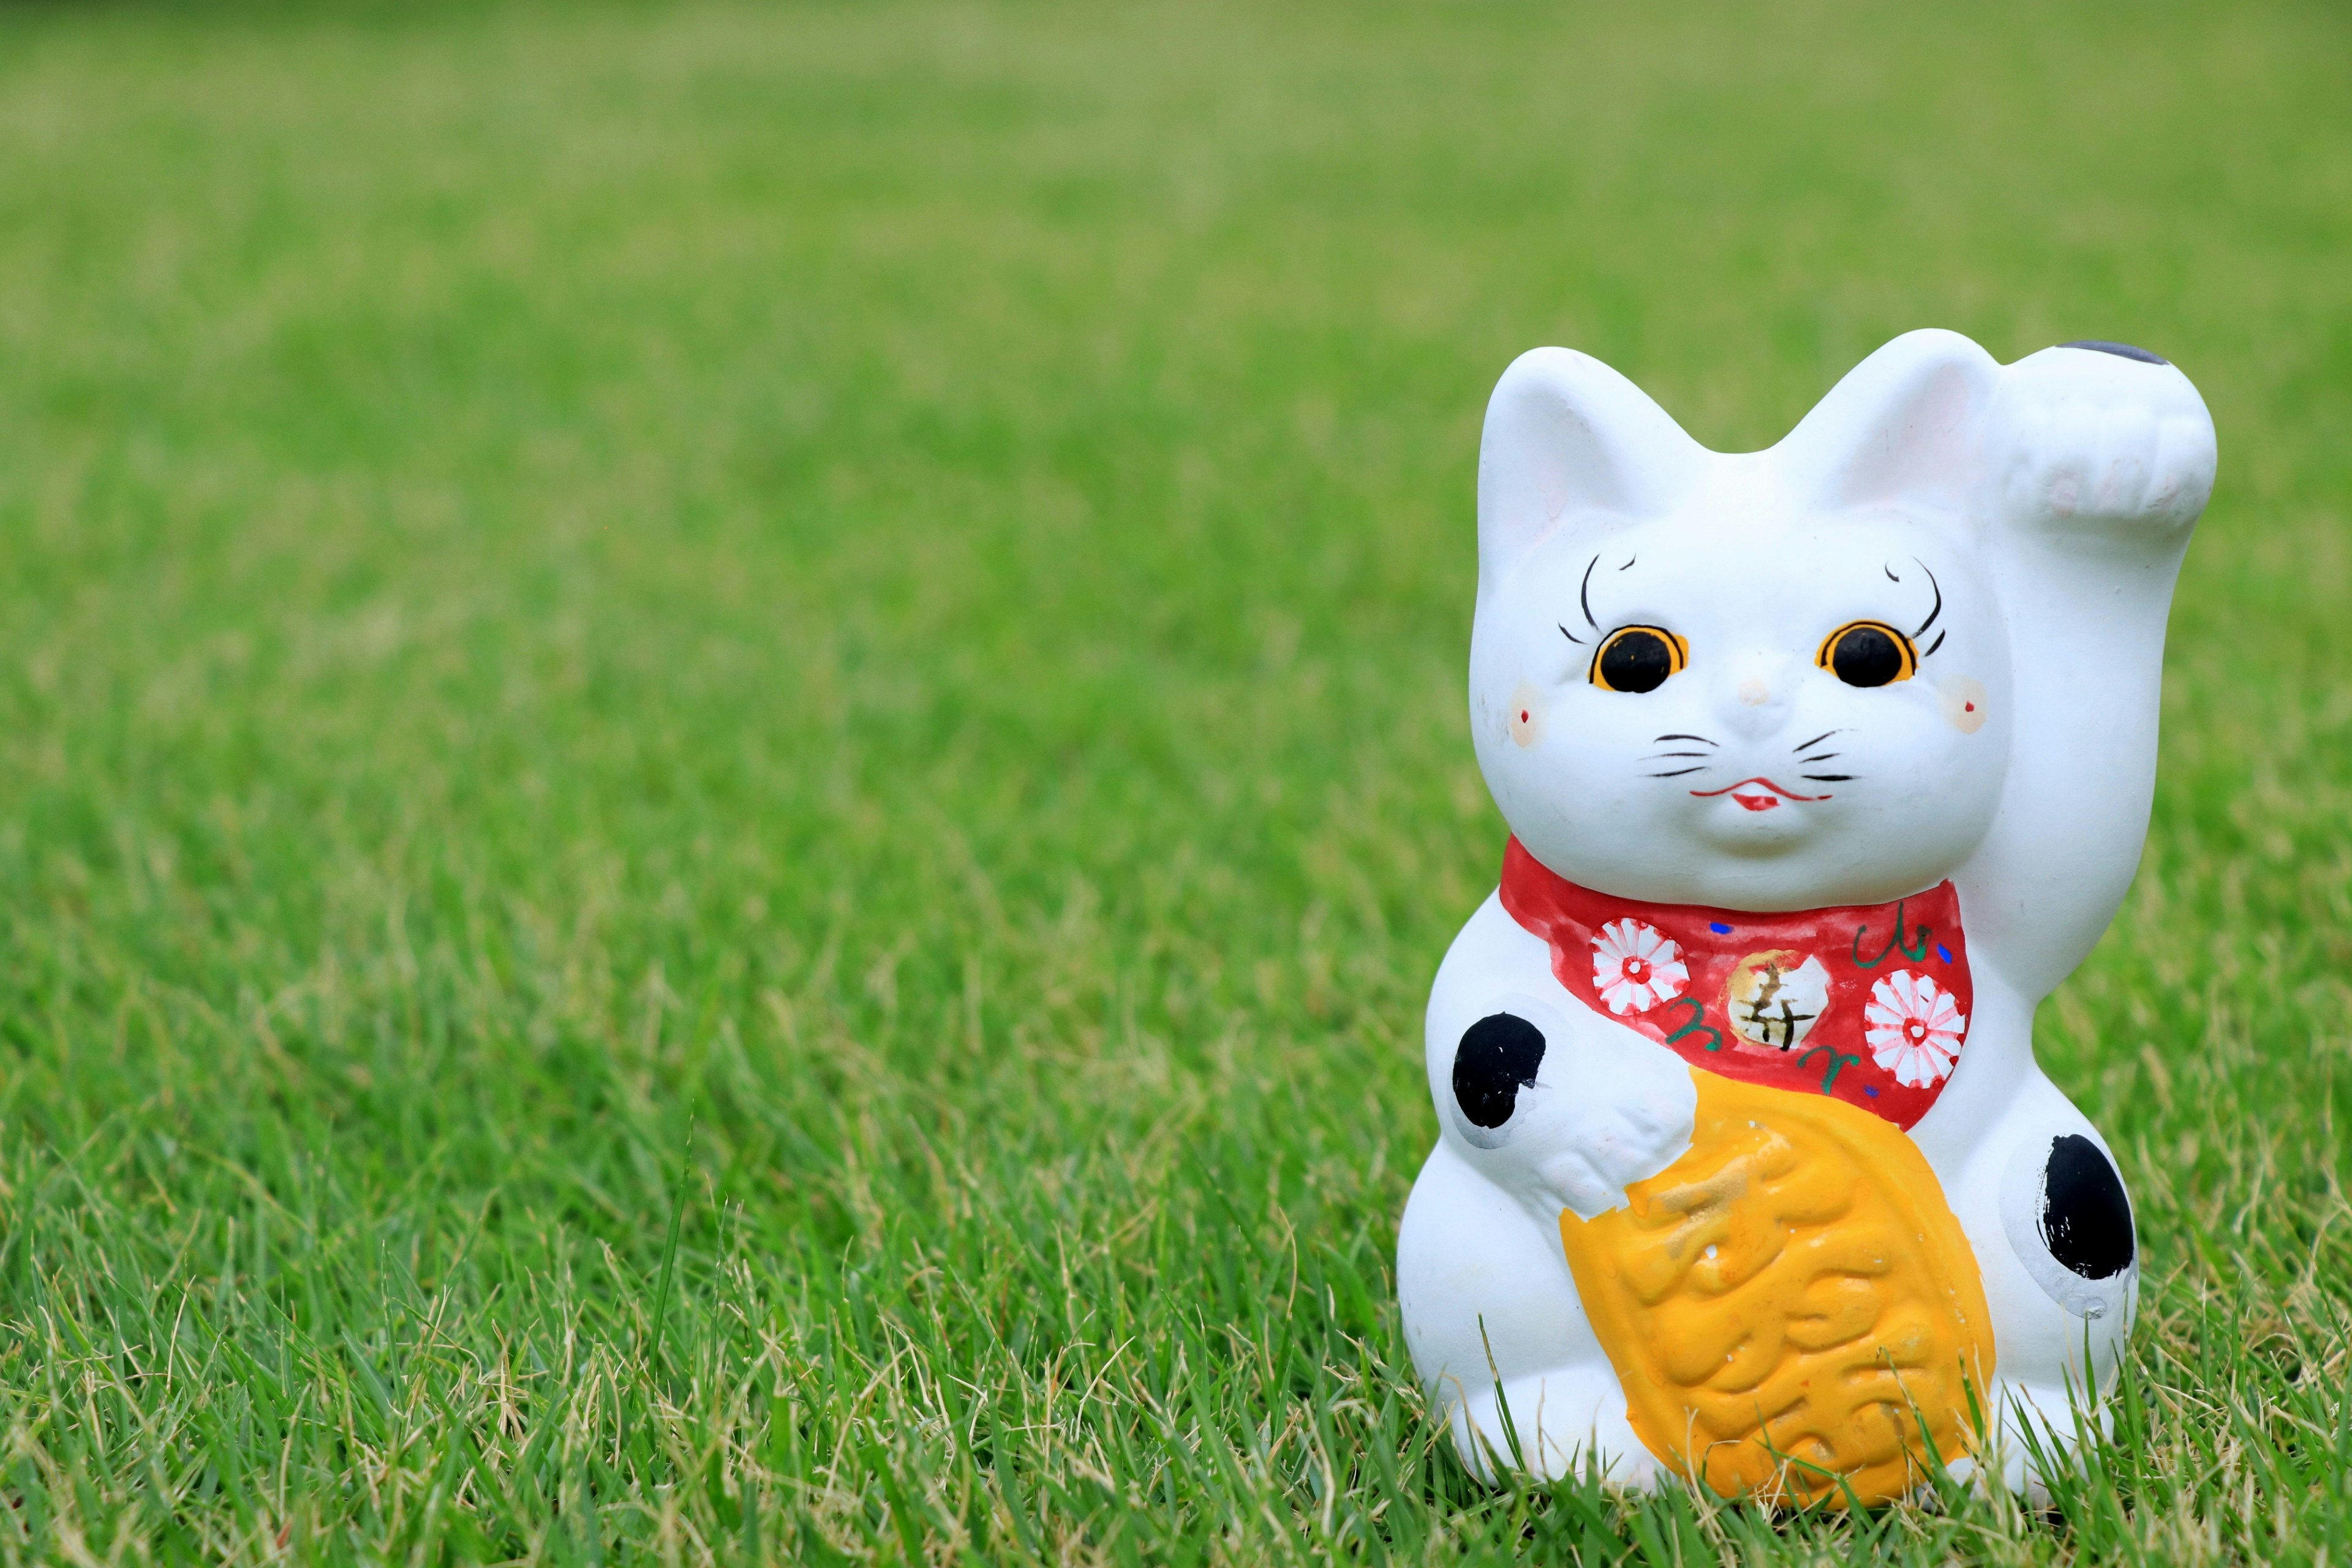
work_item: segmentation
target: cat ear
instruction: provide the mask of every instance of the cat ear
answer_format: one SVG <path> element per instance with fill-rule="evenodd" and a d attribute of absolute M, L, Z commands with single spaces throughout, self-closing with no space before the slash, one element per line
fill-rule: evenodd
<path fill-rule="evenodd" d="M 1582 514 L 1603 513 L 1636 520 L 1668 510 L 1691 484 L 1704 452 L 1658 405 L 1623 376 L 1589 355 L 1559 348 L 1538 348 L 1521 355 L 1506 371 L 1490 399 L 1484 426 L 1478 469 L 1478 533 L 1482 587 L 1494 585 L 1554 530 Z"/>
<path fill-rule="evenodd" d="M 1987 352 L 1962 334 L 1927 329 L 1904 334 L 1883 346 L 1844 376 L 1775 449 L 1797 494 L 1822 507 L 1843 509 L 1908 499 L 1937 508 L 1958 510 L 1968 502 L 1981 476 L 1985 417 L 2000 367 Z"/>

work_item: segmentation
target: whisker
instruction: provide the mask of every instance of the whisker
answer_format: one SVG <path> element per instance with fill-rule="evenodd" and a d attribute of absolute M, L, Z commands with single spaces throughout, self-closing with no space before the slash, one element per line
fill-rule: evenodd
<path fill-rule="evenodd" d="M 1719 744 L 1706 737 L 1692 734 L 1668 733 L 1653 738 L 1655 742 L 1662 742 L 1671 741 L 1690 741 L 1712 746 Z M 1801 747 L 1796 750 L 1806 749 Z"/>
<path fill-rule="evenodd" d="M 1823 753 L 1819 755 L 1803 757 L 1799 760 L 1807 764 L 1816 764 L 1835 759 L 1843 753 Z"/>
<path fill-rule="evenodd" d="M 1844 732 L 1843 729 L 1834 729 L 1818 735 L 1808 741 L 1791 748 L 1792 752 L 1803 752 L 1820 742 L 1837 733 Z M 1673 737 L 1658 737 L 1662 740 Z"/>
<path fill-rule="evenodd" d="M 1672 778 L 1706 771 L 1703 767 L 1691 768 L 1654 773 L 1647 776 L 1654 778 Z"/>
<path fill-rule="evenodd" d="M 1811 782 L 1850 782 L 1855 775 L 1837 774 L 1806 774 L 1801 776 Z"/>
<path fill-rule="evenodd" d="M 1710 753 L 1685 751 L 1652 754 L 1641 760 L 1658 760 L 1693 758 L 1706 758 Z"/>

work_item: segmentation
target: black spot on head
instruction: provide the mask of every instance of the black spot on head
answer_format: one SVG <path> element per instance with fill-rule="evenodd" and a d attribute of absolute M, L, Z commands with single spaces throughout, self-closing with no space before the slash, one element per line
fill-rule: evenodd
<path fill-rule="evenodd" d="M 2170 363 L 2152 352 L 2136 346 L 2115 342 L 2099 340 L 2083 340 L 2065 343 L 2058 346 L 2107 353 L 2142 363 L 2162 365 Z"/>
<path fill-rule="evenodd" d="M 2083 1279 L 2104 1279 L 2119 1273 L 2133 1262 L 2136 1251 L 2130 1206 L 2120 1179 L 2104 1152 L 2087 1137 L 2073 1134 L 2053 1138 L 2045 1173 L 2042 1225 L 2044 1241 L 2058 1262 Z"/>
<path fill-rule="evenodd" d="M 1513 1115 L 1517 1090 L 1534 1083 L 1546 1049 L 1545 1037 L 1534 1024 L 1507 1013 L 1490 1016 L 1472 1025 L 1462 1037 L 1453 1068 L 1453 1089 L 1465 1119 L 1477 1127 L 1490 1129 L 1501 1127 Z"/>

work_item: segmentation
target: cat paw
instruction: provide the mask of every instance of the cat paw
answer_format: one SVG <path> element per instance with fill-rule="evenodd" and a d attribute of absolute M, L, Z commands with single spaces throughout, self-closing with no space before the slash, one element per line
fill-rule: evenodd
<path fill-rule="evenodd" d="M 1622 1026 L 1593 1019 L 1572 1023 L 1559 1010 L 1528 996 L 1499 998 L 1459 1035 L 1451 1071 L 1451 1119 L 1475 1164 L 1549 1226 L 1565 1207 L 1589 1218 L 1623 1204 L 1625 1187 L 1663 1169 L 1689 1146 L 1696 1100 L 1687 1068 L 1678 1058 Z"/>
<path fill-rule="evenodd" d="M 1556 1142 L 1534 1162 L 1536 1207 L 1555 1219 L 1563 1207 L 1589 1219 L 1623 1205 L 1627 1186 L 1660 1173 L 1688 1148 L 1695 1120 L 1696 1098 L 1685 1073 L 1682 1079 L 1655 1085 L 1616 1085 L 1601 1102 L 1577 1107 L 1561 1121 Z"/>
<path fill-rule="evenodd" d="M 2044 350 L 2002 370 L 1990 411 L 1987 449 L 1991 484 L 2004 513 L 2017 524 L 2063 532 L 2135 523 L 2168 539 L 2194 521 L 2210 498 L 2217 465 L 2213 423 L 2195 388 L 2177 368 L 2152 354 L 2116 344 L 2084 343 Z"/>
<path fill-rule="evenodd" d="M 1508 1379 L 1498 1387 L 1491 1381 L 1466 1391 L 1449 1412 L 1454 1440 L 1465 1465 L 1481 1482 L 1493 1485 L 1498 1470 L 1518 1470 L 1551 1480 L 1596 1471 L 1608 1484 L 1640 1489 L 1653 1489 L 1661 1479 L 1662 1469 L 1631 1426 L 1622 1386 L 1607 1365 L 1583 1363 Z"/>

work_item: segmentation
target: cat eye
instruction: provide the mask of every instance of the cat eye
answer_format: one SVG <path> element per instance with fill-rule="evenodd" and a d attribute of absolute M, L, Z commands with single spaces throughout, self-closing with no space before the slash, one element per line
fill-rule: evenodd
<path fill-rule="evenodd" d="M 1834 630 L 1822 644 L 1816 662 L 1846 684 L 1859 688 L 1880 687 L 1910 679 L 1917 668 L 1917 653 L 1910 639 L 1894 627 L 1876 621 L 1854 621 Z"/>
<path fill-rule="evenodd" d="M 1632 625 L 1612 632 L 1597 649 L 1589 673 L 1591 684 L 1612 691 L 1638 694 L 1653 691 L 1688 664 L 1688 645 L 1684 639 L 1662 628 Z"/>

